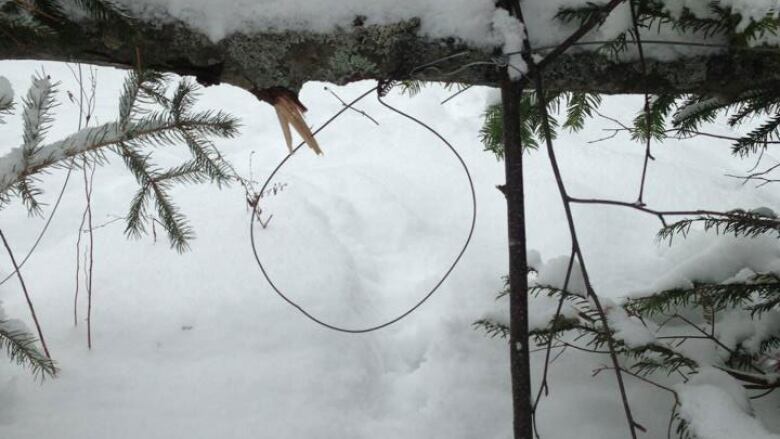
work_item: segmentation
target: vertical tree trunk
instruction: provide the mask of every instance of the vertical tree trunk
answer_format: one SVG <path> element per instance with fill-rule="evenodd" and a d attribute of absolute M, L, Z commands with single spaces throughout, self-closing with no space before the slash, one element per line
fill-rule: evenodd
<path fill-rule="evenodd" d="M 528 338 L 528 273 L 526 247 L 522 144 L 520 134 L 520 114 L 519 105 L 523 90 L 520 82 L 505 80 L 500 88 L 502 93 L 506 183 L 503 190 L 507 201 L 509 257 L 510 319 L 510 358 L 513 410 L 514 439 L 532 439 L 533 417 L 531 402 L 531 389 Z"/>

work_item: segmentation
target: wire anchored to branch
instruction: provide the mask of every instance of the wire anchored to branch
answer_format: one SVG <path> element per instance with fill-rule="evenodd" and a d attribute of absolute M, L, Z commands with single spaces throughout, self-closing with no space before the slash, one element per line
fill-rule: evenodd
<path fill-rule="evenodd" d="M 353 107 L 357 103 L 373 92 L 377 91 L 377 99 L 380 104 L 392 111 L 408 119 L 429 131 L 442 141 L 457 159 L 463 169 L 469 184 L 471 199 L 471 221 L 467 237 L 461 249 L 452 263 L 437 283 L 414 305 L 399 315 L 380 324 L 364 328 L 348 328 L 325 322 L 314 315 L 292 299 L 276 285 L 261 260 L 258 248 L 255 239 L 255 222 L 257 218 L 258 203 L 253 206 L 253 211 L 250 217 L 250 237 L 253 254 L 263 276 L 276 294 L 310 320 L 323 327 L 338 332 L 356 334 L 373 332 L 390 326 L 409 316 L 433 296 L 456 267 L 472 240 L 476 222 L 477 211 L 475 187 L 468 167 L 459 153 L 443 136 L 427 124 L 415 117 L 386 103 L 381 97 L 389 90 L 389 83 L 381 83 L 375 87 L 367 91 L 349 103 L 345 103 L 343 108 L 312 133 L 316 135 L 342 114 Z M 305 143 L 301 142 L 298 146 L 277 165 L 263 184 L 259 193 L 264 193 L 278 172 Z"/>

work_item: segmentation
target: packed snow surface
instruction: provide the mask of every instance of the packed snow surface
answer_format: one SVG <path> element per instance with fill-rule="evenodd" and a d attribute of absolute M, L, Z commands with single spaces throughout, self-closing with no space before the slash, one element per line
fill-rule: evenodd
<path fill-rule="evenodd" d="M 495 186 L 503 183 L 503 165 L 477 141 L 482 112 L 495 93 L 474 87 L 443 106 L 439 103 L 453 92 L 432 86 L 413 99 L 393 92 L 387 100 L 430 123 L 453 143 L 473 172 L 479 207 L 474 241 L 457 268 L 432 300 L 407 319 L 383 331 L 359 336 L 334 333 L 311 323 L 273 294 L 261 277 L 250 251 L 246 198 L 240 187 L 182 186 L 172 194 L 199 234 L 188 254 L 171 251 L 162 232 L 136 241 L 124 238 L 122 221 L 137 186 L 118 159 L 96 171 L 92 205 L 96 229 L 93 306 L 93 350 L 86 349 L 83 277 L 74 327 L 76 247 L 84 204 L 83 174 L 75 170 L 51 228 L 22 271 L 61 375 L 42 384 L 0 355 L 0 439 L 115 439 L 304 437 L 373 438 L 510 438 L 511 406 L 506 342 L 487 338 L 470 325 L 487 313 L 505 313 L 506 299 L 495 300 L 507 271 L 506 202 Z M 438 280 L 462 244 L 470 221 L 470 195 L 459 165 L 434 136 L 368 99 L 357 105 L 381 124 L 350 111 L 321 134 L 322 158 L 303 150 L 277 175 L 278 192 L 263 199 L 264 221 L 272 215 L 268 228 L 256 231 L 260 254 L 278 285 L 320 318 L 347 326 L 366 326 L 396 315 L 412 304 Z M 746 270 L 776 270 L 777 240 L 754 241 L 760 260 L 744 248 L 749 242 L 694 233 L 685 241 L 657 242 L 658 219 L 629 208 L 579 205 L 573 211 L 594 290 L 615 300 L 645 291 L 654 285 L 745 277 Z M 654 144 L 644 201 L 656 209 L 780 209 L 776 186 L 754 188 L 724 174 L 744 174 L 755 162 L 732 157 L 728 142 L 700 139 Z M 606 358 L 567 350 L 550 367 L 550 396 L 541 404 L 538 423 L 542 437 L 625 439 L 627 432 L 612 374 L 591 374 Z M 561 132 L 555 146 L 571 196 L 635 200 L 645 149 L 624 136 L 588 145 L 613 124 L 596 118 L 579 134 Z M 528 152 L 526 166 L 529 252 L 540 281 L 561 285 L 571 247 L 566 222 L 545 151 Z M 239 89 L 219 85 L 203 90 L 201 107 L 227 110 L 243 119 L 242 136 L 217 145 L 246 178 L 264 179 L 287 151 L 272 108 Z M 736 428 L 767 437 L 780 429 L 775 393 L 753 404 L 755 419 L 745 412 L 735 390 L 709 380 L 680 390 L 693 402 L 685 416 L 727 427 L 739 438 Z M 673 399 L 667 392 L 626 377 L 630 401 L 649 438 L 664 438 Z M 57 121 L 44 141 L 48 145 L 78 130 L 78 108 L 64 94 L 79 91 L 68 67 L 45 63 L 45 72 L 61 82 Z M 0 224 L 19 258 L 30 248 L 43 223 L 16 202 L 2 211 Z M 115 121 L 122 72 L 99 68 L 95 125 Z M 310 83 L 300 92 L 310 124 L 317 126 L 342 106 L 321 84 Z M 18 281 L 13 277 L 0 288 L 5 315 L 32 325 Z M 609 97 L 600 111 L 628 123 L 642 107 L 642 97 Z M 19 95 L 23 95 L 40 63 L 2 63 L 2 71 Z M 729 344 L 775 327 L 748 327 L 735 315 L 718 330 Z M 637 344 L 653 340 L 635 319 L 620 314 L 612 316 L 624 339 Z M 0 127 L 3 155 L 21 143 L 21 118 L 19 112 Z M 555 311 L 555 301 L 543 297 L 532 300 L 532 325 L 541 326 Z M 43 176 L 44 201 L 51 207 L 66 175 L 62 169 Z M 153 150 L 161 165 L 189 156 L 185 147 Z M 347 101 L 375 84 L 328 87 Z M 539 383 L 544 351 L 533 356 L 533 383 Z M 570 288 L 583 291 L 581 272 L 575 269 Z M 771 149 L 764 155 L 764 165 L 777 164 L 779 156 Z M 12 271 L 6 256 L 1 256 L 0 275 Z M 734 134 L 716 125 L 713 132 Z"/>

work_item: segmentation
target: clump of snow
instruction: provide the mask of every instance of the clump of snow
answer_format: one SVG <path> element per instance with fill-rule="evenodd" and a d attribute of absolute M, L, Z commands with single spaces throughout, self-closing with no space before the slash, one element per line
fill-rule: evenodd
<path fill-rule="evenodd" d="M 549 260 L 538 269 L 538 275 L 534 282 L 534 284 L 563 289 L 569 264 L 570 256 L 560 256 Z M 586 293 L 586 288 L 580 264 L 575 260 L 567 289 L 568 292 L 584 296 Z"/>
<path fill-rule="evenodd" d="M 14 93 L 13 89 L 9 80 L 3 76 L 0 76 L 0 108 L 5 107 L 9 105 L 13 102 L 14 97 Z"/>
<path fill-rule="evenodd" d="M 541 253 L 536 250 L 531 249 L 527 251 L 527 263 L 529 267 L 534 269 L 538 271 L 539 267 L 541 267 L 543 262 L 542 261 Z"/>
<path fill-rule="evenodd" d="M 675 114 L 673 118 L 673 123 L 679 123 L 679 122 L 689 118 L 694 113 L 721 105 L 727 103 L 726 99 L 721 96 L 714 96 L 686 106 Z"/>
<path fill-rule="evenodd" d="M 688 234 L 687 238 L 675 240 L 669 249 L 663 242 L 662 253 L 667 271 L 654 282 L 649 288 L 638 291 L 634 295 L 643 295 L 669 289 L 693 287 L 694 282 L 719 283 L 729 281 L 738 274 L 745 275 L 745 268 L 756 273 L 777 271 L 780 267 L 780 247 L 775 237 L 763 235 L 755 238 L 737 237 L 727 235 L 715 236 L 714 232 L 695 231 Z"/>
<path fill-rule="evenodd" d="M 518 19 L 512 16 L 505 9 L 497 9 L 494 14 L 493 21 L 493 27 L 500 36 L 504 43 L 502 48 L 503 52 L 507 58 L 508 72 L 510 79 L 515 80 L 519 80 L 528 70 L 527 66 L 521 55 L 525 38 L 525 27 Z"/>
<path fill-rule="evenodd" d="M 721 320 L 717 322 L 717 335 L 720 342 L 731 349 L 735 348 L 739 345 L 749 353 L 759 353 L 761 342 L 767 339 L 774 334 L 780 333 L 780 313 L 774 311 L 763 313 L 760 319 L 753 317 L 748 311 L 736 310 L 725 312 Z"/>
<path fill-rule="evenodd" d="M 644 324 L 638 317 L 629 315 L 622 307 L 614 306 L 607 311 L 607 315 L 610 327 L 614 332 L 614 337 L 619 340 L 622 340 L 627 347 L 631 349 L 653 344 L 656 340 L 653 330 Z M 649 321 L 648 325 L 655 325 Z"/>
<path fill-rule="evenodd" d="M 6 314 L 2 301 L 0 301 L 0 327 L 4 332 L 13 333 L 29 333 L 28 329 L 26 325 L 22 320 L 16 319 L 9 319 Z M 2 352 L 0 355 L 4 355 L 6 353 Z"/>
<path fill-rule="evenodd" d="M 689 383 L 678 385 L 676 389 L 681 405 L 679 409 L 680 415 L 690 424 L 699 439 L 729 439 L 740 438 L 763 439 L 779 439 L 780 435 L 770 433 L 759 420 L 751 416 L 752 410 L 744 390 L 738 382 L 724 372 L 710 368 L 701 370 Z"/>
<path fill-rule="evenodd" d="M 172 16 L 204 31 L 212 40 L 217 41 L 235 32 L 270 31 L 281 31 L 288 30 L 327 33 L 339 27 L 349 29 L 357 16 L 365 17 L 366 25 L 391 23 L 420 18 L 420 33 L 435 38 L 442 38 L 456 36 L 470 43 L 489 46 L 500 45 L 491 28 L 495 6 L 492 0 L 395 0 L 391 2 L 376 0 L 324 0 L 317 2 L 302 0 L 236 0 L 222 1 L 200 0 L 120 0 L 134 13 L 153 18 L 163 18 Z"/>
<path fill-rule="evenodd" d="M 742 270 L 738 271 L 735 275 L 728 279 L 727 279 L 721 283 L 727 284 L 732 283 L 745 283 L 749 282 L 754 279 L 757 274 L 756 272 L 749 268 L 743 268 Z"/>
<path fill-rule="evenodd" d="M 565 278 L 569 257 L 565 256 L 554 258 L 546 262 L 543 261 L 540 252 L 530 249 L 527 253 L 528 266 L 536 270 L 536 274 L 529 279 L 529 286 L 549 286 L 562 289 Z M 545 294 L 529 296 L 529 329 L 539 329 L 547 327 L 558 309 L 559 298 L 555 296 L 549 296 Z M 509 327 L 509 305 L 507 297 L 501 297 L 483 312 L 480 318 Z M 576 264 L 573 268 L 569 286 L 569 292 L 584 295 L 585 289 L 581 270 Z M 576 309 L 567 302 L 561 309 L 561 315 L 569 317 L 576 317 Z"/>
<path fill-rule="evenodd" d="M 768 207 L 763 206 L 751 210 L 750 212 L 757 215 L 764 217 L 771 218 L 777 218 L 777 216 L 774 210 Z"/>

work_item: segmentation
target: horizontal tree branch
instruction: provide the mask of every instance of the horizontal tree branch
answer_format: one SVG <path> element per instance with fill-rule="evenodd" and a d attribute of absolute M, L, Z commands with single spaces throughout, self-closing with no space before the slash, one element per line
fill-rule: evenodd
<path fill-rule="evenodd" d="M 281 86 L 296 90 L 306 81 L 324 81 L 340 84 L 366 79 L 449 81 L 475 85 L 497 86 L 500 78 L 495 49 L 470 47 L 457 39 L 431 39 L 418 34 L 420 20 L 411 20 L 388 25 L 365 25 L 358 16 L 352 26 L 324 34 L 300 31 L 245 33 L 236 33 L 214 43 L 202 32 L 174 19 L 151 22 L 136 21 L 131 32 L 119 26 L 111 26 L 86 19 L 68 31 L 44 38 L 8 37 L 0 39 L 0 59 L 24 59 L 78 62 L 129 68 L 137 66 L 196 77 L 203 84 L 227 83 L 249 90 Z M 647 77 L 642 75 L 638 61 L 618 62 L 592 51 L 593 46 L 571 49 L 546 68 L 544 81 L 550 89 L 609 93 L 712 92 L 735 93 L 755 83 L 756 79 L 780 79 L 780 52 L 741 50 L 669 61 L 647 60 Z"/>

